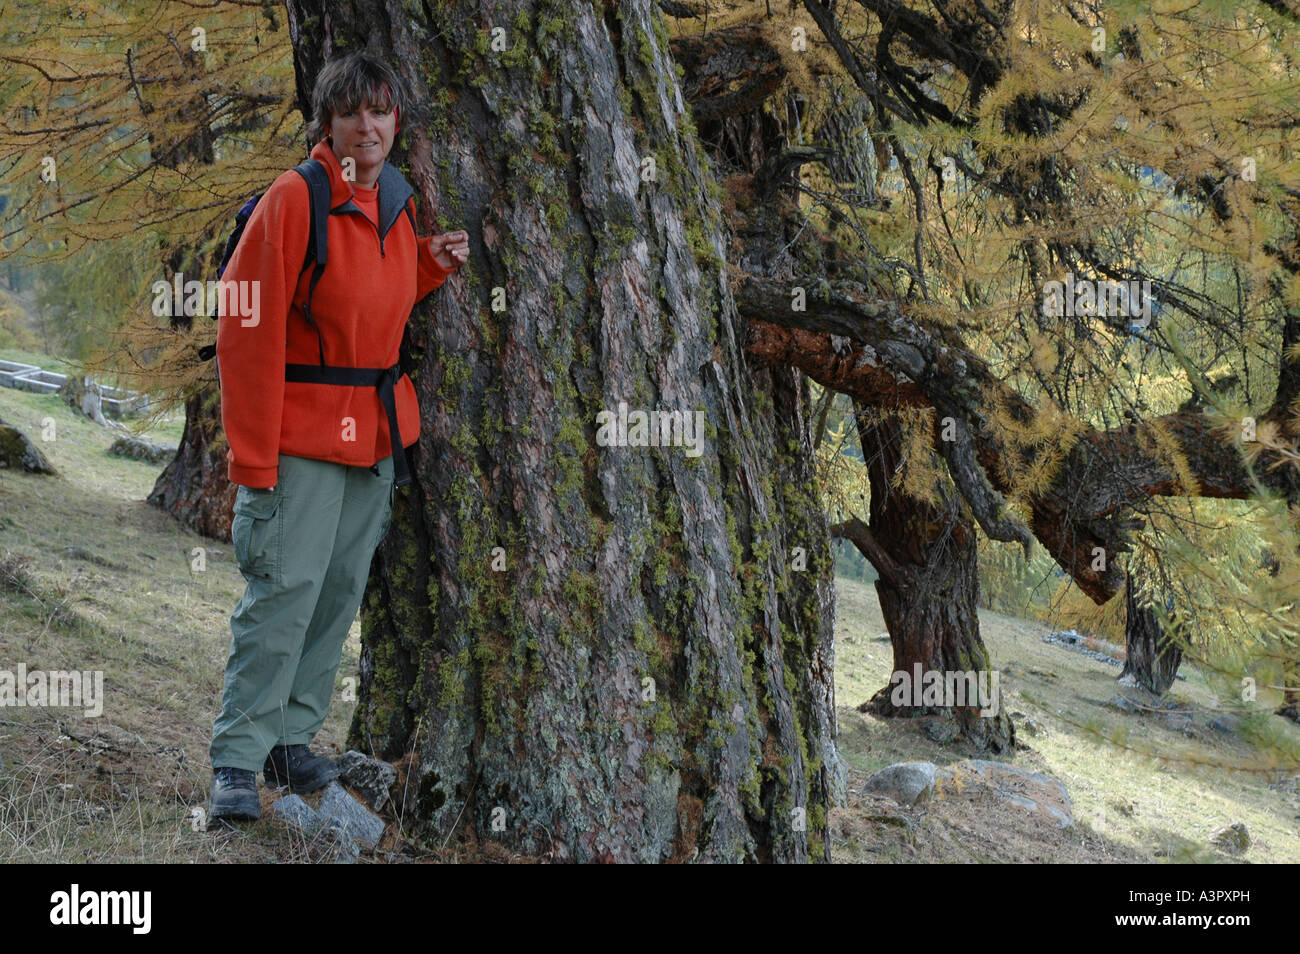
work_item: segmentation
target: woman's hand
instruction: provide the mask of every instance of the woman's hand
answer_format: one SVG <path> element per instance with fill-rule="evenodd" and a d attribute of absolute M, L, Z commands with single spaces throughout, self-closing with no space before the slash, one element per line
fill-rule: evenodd
<path fill-rule="evenodd" d="M 468 259 L 468 233 L 462 230 L 430 236 L 429 247 L 436 262 L 443 268 L 447 270 L 455 270 Z"/>

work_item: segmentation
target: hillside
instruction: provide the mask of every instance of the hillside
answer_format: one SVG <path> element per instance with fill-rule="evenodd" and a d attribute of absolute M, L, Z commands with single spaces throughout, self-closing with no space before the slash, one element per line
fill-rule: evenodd
<path fill-rule="evenodd" d="M 195 832 L 189 809 L 207 804 L 207 747 L 230 638 L 228 617 L 244 586 L 228 547 L 187 533 L 143 502 L 158 472 L 157 466 L 109 457 L 110 433 L 75 415 L 56 399 L 0 388 L 0 417 L 38 438 L 44 417 L 55 419 L 56 440 L 41 445 L 62 477 L 42 478 L 0 471 L 0 668 L 104 670 L 105 702 L 99 719 L 59 709 L 12 708 L 0 715 L 0 861 L 255 861 L 311 859 L 315 848 L 264 819 L 235 831 Z M 1226 731 L 1195 671 L 1170 694 L 1188 715 L 1120 712 L 1104 705 L 1116 692 L 1115 669 L 1042 641 L 1040 625 L 984 611 L 982 627 L 1023 743 L 1013 761 L 1057 777 L 1068 786 L 1078 827 L 1060 832 L 1004 802 L 947 796 L 906 812 L 884 798 L 855 796 L 831 815 L 836 861 L 1065 861 L 1228 860 L 1208 846 L 1209 833 L 1226 823 L 1245 822 L 1253 842 L 1245 861 L 1300 862 L 1300 794 L 1282 772 L 1230 772 L 1222 763 L 1250 761 L 1255 750 L 1243 737 L 1250 731 L 1286 732 L 1295 743 L 1300 731 L 1279 719 Z M 836 627 L 836 683 L 841 747 L 854 791 L 869 773 L 894 761 L 927 760 L 943 765 L 975 754 L 933 742 L 912 725 L 861 714 L 854 707 L 888 682 L 891 660 L 872 586 L 841 579 Z M 389 860 L 452 860 L 438 851 L 403 845 L 390 833 L 376 857 Z M 341 746 L 353 706 L 337 699 L 317 746 Z M 359 623 L 354 623 L 339 674 L 339 688 L 358 671 Z M 174 421 L 156 438 L 176 441 L 180 423 Z M 204 547 L 205 569 L 193 570 L 195 547 Z M 1151 750 L 1184 762 L 1157 762 L 1142 753 Z M 1118 732 L 1129 748 L 1099 738 Z"/>

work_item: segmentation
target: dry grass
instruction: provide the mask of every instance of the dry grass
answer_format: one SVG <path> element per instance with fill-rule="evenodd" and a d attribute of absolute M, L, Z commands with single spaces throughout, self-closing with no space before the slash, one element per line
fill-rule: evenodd
<path fill-rule="evenodd" d="M 103 670 L 105 714 L 93 720 L 69 709 L 0 709 L 0 861 L 254 862 L 323 860 L 327 846 L 268 821 L 196 831 L 191 810 L 205 807 L 210 773 L 206 756 L 230 639 L 228 618 L 244 586 L 228 548 L 187 532 L 145 503 L 159 467 L 106 455 L 112 434 L 76 416 L 55 398 L 0 389 L 0 416 L 36 437 L 46 416 L 55 420 L 57 440 L 43 444 L 61 479 L 0 472 L 0 653 L 4 668 Z M 1300 861 L 1300 794 L 1268 787 L 1280 773 L 1232 771 L 1223 764 L 1256 760 L 1265 749 L 1258 742 L 1206 728 L 1204 714 L 1180 731 L 1161 713 L 1120 713 L 1100 705 L 1116 692 L 1116 670 L 1040 640 L 1042 625 L 984 612 L 983 626 L 1010 710 L 1032 716 L 1049 734 L 1029 737 L 1014 761 L 1051 773 L 1068 784 L 1081 827 L 1071 834 L 1043 830 L 1001 804 L 949 800 L 909 814 L 877 799 L 862 799 L 832 812 L 831 825 L 836 860 L 966 860 L 1125 861 L 1159 858 L 1221 860 L 1205 846 L 1210 830 L 1232 821 L 1245 821 L 1254 840 L 1247 861 Z M 854 707 L 887 682 L 892 663 L 888 643 L 872 639 L 885 629 L 871 587 L 843 580 L 839 589 L 836 686 L 843 754 L 853 772 L 850 789 L 874 769 L 899 760 L 926 759 L 943 765 L 972 753 L 939 745 L 906 724 L 857 713 Z M 372 860 L 499 861 L 474 850 L 414 854 L 390 834 Z M 339 693 L 317 745 L 338 750 L 353 711 Z M 1211 694 L 1197 673 L 1172 694 L 1192 707 L 1209 707 Z M 353 624 L 338 679 L 356 675 L 360 626 Z M 1190 756 L 1219 765 L 1167 765 L 1141 752 Z M 1269 729 L 1296 744 L 1300 729 L 1274 718 Z M 190 569 L 195 546 L 206 547 L 206 570 Z M 264 811 L 275 794 L 262 787 Z"/>
<path fill-rule="evenodd" d="M 832 815 L 836 860 L 886 860 L 1220 861 L 1229 859 L 1209 847 L 1208 838 L 1217 827 L 1236 821 L 1246 822 L 1253 843 L 1244 860 L 1257 862 L 1300 862 L 1300 795 L 1288 779 L 1298 768 L 1266 767 L 1283 752 L 1300 753 L 1300 728 L 1268 713 L 1270 706 L 1261 703 L 1259 714 L 1243 720 L 1240 732 L 1226 732 L 1212 724 L 1222 716 L 1203 677 L 1191 667 L 1166 697 L 1180 706 L 1177 715 L 1161 711 L 1121 712 L 1104 704 L 1121 691 L 1115 681 L 1120 670 L 1040 639 L 1046 626 L 985 611 L 980 612 L 982 634 L 1001 677 L 1005 708 L 1014 715 L 1020 747 L 1012 757 L 975 753 L 961 745 L 939 745 L 906 722 L 859 713 L 855 707 L 888 682 L 892 666 L 890 643 L 874 639 L 885 630 L 873 586 L 843 579 L 837 583 L 836 690 L 841 752 L 852 771 L 849 788 L 857 788 L 869 773 L 896 761 L 927 760 L 941 766 L 966 757 L 998 758 L 1053 775 L 1068 787 L 1079 826 L 1073 839 L 1044 830 L 1004 803 L 985 804 L 975 812 L 964 802 L 933 803 L 921 818 L 910 815 L 915 837 L 909 842 L 900 823 L 880 823 L 862 828 L 855 815 L 880 813 L 879 807 L 837 809 Z M 1037 736 L 1025 730 L 1027 716 L 1047 731 Z"/>

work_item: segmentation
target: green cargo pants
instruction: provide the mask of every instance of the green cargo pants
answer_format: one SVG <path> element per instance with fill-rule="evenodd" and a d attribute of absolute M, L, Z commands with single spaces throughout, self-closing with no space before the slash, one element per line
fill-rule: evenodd
<path fill-rule="evenodd" d="M 237 563 L 248 585 L 231 618 L 232 640 L 226 669 L 221 712 L 215 723 L 210 750 L 211 765 L 260 771 L 272 746 L 309 743 L 321 727 L 329 708 L 342 647 L 360 605 L 373 553 L 390 525 L 394 466 L 391 455 L 377 463 L 378 476 L 369 468 L 281 454 L 276 485 L 271 491 L 238 487 L 231 536 Z"/>

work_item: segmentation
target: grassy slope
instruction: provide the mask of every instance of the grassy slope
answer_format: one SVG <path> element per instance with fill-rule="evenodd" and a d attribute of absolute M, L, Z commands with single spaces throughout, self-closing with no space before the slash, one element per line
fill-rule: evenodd
<path fill-rule="evenodd" d="M 41 445 L 63 477 L 52 479 L 0 471 L 0 554 L 31 559 L 19 565 L 28 585 L 0 596 L 0 669 L 103 669 L 107 696 L 103 717 L 91 720 L 65 710 L 16 708 L 0 711 L 0 860 L 247 861 L 317 858 L 317 849 L 265 820 L 232 832 L 195 833 L 188 821 L 190 807 L 205 805 L 209 773 L 206 754 L 229 642 L 228 617 L 244 587 L 228 547 L 185 532 L 144 502 L 160 467 L 107 456 L 112 434 L 75 415 L 55 398 L 0 388 L 0 416 L 38 439 L 43 418 L 54 418 L 56 440 Z M 1013 760 L 1054 774 L 1068 784 L 1081 827 L 1074 833 L 1047 831 L 1000 802 L 935 801 L 923 811 L 901 812 L 892 803 L 855 796 L 831 815 L 836 860 L 1141 860 L 1156 857 L 1214 859 L 1203 847 L 1210 830 L 1229 821 L 1246 821 L 1254 840 L 1248 861 L 1300 861 L 1300 799 L 1266 787 L 1277 776 L 1163 765 L 1103 741 L 1068 720 L 1098 722 L 1103 729 L 1128 728 L 1130 746 L 1221 761 L 1250 756 L 1242 739 L 1201 728 L 1190 738 L 1150 718 L 1114 712 L 1097 704 L 1114 694 L 1115 669 L 1040 642 L 1040 625 L 985 612 L 981 620 L 1011 711 L 1025 713 L 1046 726 Z M 836 680 L 842 752 L 852 771 L 850 789 L 858 789 L 865 773 L 895 761 L 926 758 L 942 765 L 972 753 L 935 744 L 904 722 L 886 722 L 852 708 L 889 680 L 889 645 L 873 638 L 884 629 L 872 586 L 840 580 Z M 341 743 L 353 708 L 339 694 L 318 742 Z M 1195 673 L 1173 693 L 1196 704 L 1210 701 L 1203 681 Z M 359 629 L 354 624 L 338 679 L 356 675 Z M 207 569 L 191 572 L 191 551 L 206 547 Z M 74 545 L 86 555 L 64 555 Z"/>
<path fill-rule="evenodd" d="M 103 670 L 106 699 L 102 717 L 87 719 L 77 710 L 14 708 L 0 710 L 0 756 L 6 764 L 0 783 L 0 860 L 87 861 L 281 860 L 311 855 L 308 848 L 263 820 L 236 833 L 195 834 L 187 820 L 191 806 L 206 806 L 209 772 L 207 748 L 220 697 L 230 638 L 229 616 L 244 589 L 230 547 L 187 532 L 144 501 L 162 467 L 106 455 L 114 434 L 75 414 L 56 397 L 0 388 L 0 417 L 35 439 L 62 477 L 52 478 L 0 471 L 0 554 L 31 558 L 19 566 L 28 585 L 0 595 L 0 668 Z M 317 745 L 341 743 L 354 706 L 336 699 Z M 359 624 L 353 623 L 338 680 L 357 674 Z M 206 567 L 201 573 L 190 570 L 194 547 L 205 547 Z M 42 419 L 53 418 L 55 441 L 40 441 Z M 77 546 L 91 558 L 63 554 Z"/>
<path fill-rule="evenodd" d="M 1185 665 L 1186 681 L 1179 681 L 1166 697 L 1184 704 L 1194 712 L 1186 725 L 1170 727 L 1160 715 L 1123 713 L 1103 704 L 1117 693 L 1117 669 L 1040 640 L 1047 626 L 982 610 L 981 631 L 1000 676 L 1005 706 L 1015 717 L 1019 741 L 1027 745 L 1012 757 L 996 756 L 1058 777 L 1069 789 L 1080 831 L 1073 840 L 1042 832 L 1005 805 L 989 804 L 974 823 L 954 806 L 933 804 L 924 818 L 908 817 L 916 830 L 909 844 L 903 824 L 887 824 L 891 838 L 855 822 L 856 815 L 882 813 L 880 804 L 836 813 L 842 829 L 834 851 L 838 859 L 962 860 L 971 856 L 993 860 L 1137 860 L 1218 861 L 1226 856 L 1208 850 L 1208 837 L 1217 827 L 1240 820 L 1247 825 L 1253 844 L 1245 858 L 1254 862 L 1300 862 L 1300 795 L 1268 787 L 1291 772 L 1229 770 L 1226 765 L 1256 762 L 1263 751 L 1237 735 L 1212 728 L 1212 696 L 1200 674 Z M 864 775 L 893 762 L 922 759 L 941 765 L 980 754 L 935 743 L 907 723 L 860 713 L 854 708 L 888 683 L 893 661 L 889 643 L 874 638 L 886 631 L 872 586 L 840 578 L 837 588 L 836 687 L 842 754 L 852 771 L 850 789 L 858 787 Z M 1300 745 L 1300 729 L 1278 717 L 1266 716 L 1258 722 L 1293 747 Z M 1030 735 L 1019 712 L 1046 728 L 1046 735 Z M 1162 762 L 1141 753 L 1181 758 L 1189 762 Z"/>

